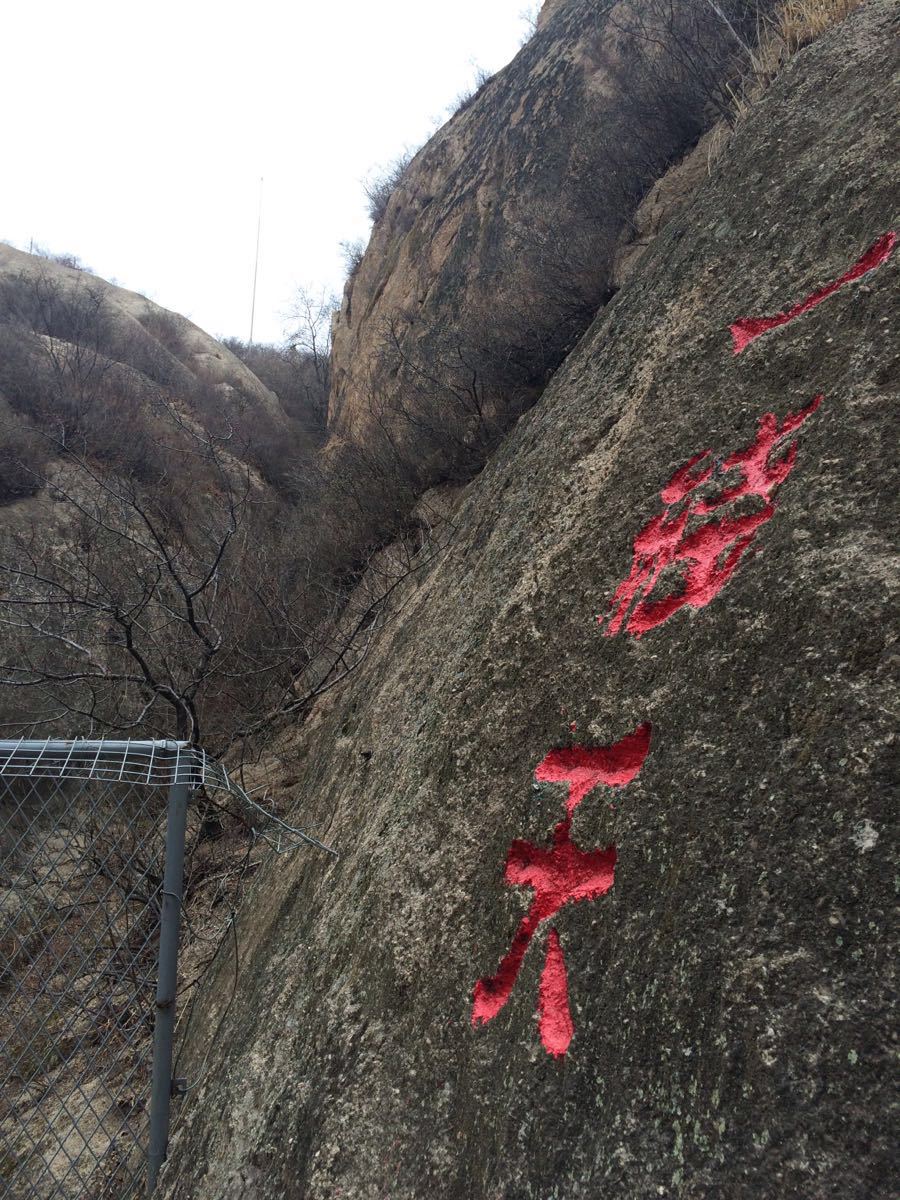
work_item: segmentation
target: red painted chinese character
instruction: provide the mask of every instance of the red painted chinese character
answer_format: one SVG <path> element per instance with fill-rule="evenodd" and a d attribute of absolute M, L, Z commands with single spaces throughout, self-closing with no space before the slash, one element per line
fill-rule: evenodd
<path fill-rule="evenodd" d="M 597 617 L 607 637 L 623 631 L 638 637 L 666 621 L 684 606 L 701 608 L 709 604 L 730 579 L 760 529 L 776 512 L 772 492 L 792 473 L 799 444 L 788 439 L 818 407 L 823 397 L 819 395 L 800 411 L 788 414 L 780 424 L 773 412 L 762 415 L 754 442 L 717 464 L 710 460 L 711 450 L 700 452 L 679 469 L 660 493 L 667 510 L 650 520 L 634 538 L 632 572 L 618 585 L 606 617 Z M 665 570 L 674 566 L 679 575 L 659 597 L 651 596 Z M 745 497 L 758 502 L 754 511 L 727 514 L 724 510 Z M 701 487 L 711 482 L 719 484 L 718 494 L 703 499 L 696 494 Z"/>
<path fill-rule="evenodd" d="M 566 817 L 555 826 L 551 848 L 516 839 L 508 852 L 505 873 L 507 884 L 528 886 L 535 892 L 533 901 L 495 975 L 479 980 L 474 988 L 472 1025 L 490 1022 L 507 1004 L 530 942 L 541 925 L 569 903 L 599 898 L 613 886 L 616 857 L 615 846 L 585 852 L 571 841 L 572 815 L 585 796 L 599 784 L 617 787 L 626 785 L 638 775 L 650 747 L 651 725 L 646 722 L 616 744 L 597 748 L 578 746 L 551 750 L 534 772 L 536 781 L 567 783 Z M 554 1056 L 565 1055 L 574 1031 L 568 1000 L 567 972 L 557 929 L 550 932 L 539 992 L 539 1030 L 544 1048 Z"/>
<path fill-rule="evenodd" d="M 789 309 L 774 316 L 741 318 L 730 326 L 733 342 L 733 352 L 736 356 L 759 337 L 766 333 L 789 323 L 808 312 L 837 291 L 880 266 L 890 257 L 897 240 L 896 232 L 889 231 L 877 239 L 869 249 L 844 274 L 815 291 Z"/>

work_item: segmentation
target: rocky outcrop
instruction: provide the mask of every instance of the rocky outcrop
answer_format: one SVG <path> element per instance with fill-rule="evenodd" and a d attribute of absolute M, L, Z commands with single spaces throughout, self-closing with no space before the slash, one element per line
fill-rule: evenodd
<path fill-rule="evenodd" d="M 536 19 L 536 30 L 541 30 L 547 23 L 556 10 L 566 1 L 564 0 L 543 0 Z"/>
<path fill-rule="evenodd" d="M 485 429 L 488 442 L 539 395 L 547 380 L 609 295 L 614 248 L 644 191 L 668 164 L 686 151 L 709 124 L 717 87 L 734 62 L 735 41 L 713 7 L 681 2 L 660 7 L 653 23 L 636 36 L 632 6 L 587 0 L 562 0 L 543 8 L 536 32 L 510 65 L 489 80 L 425 146 L 404 171 L 375 227 L 366 253 L 348 282 L 335 328 L 329 417 L 333 454 L 344 444 L 363 446 L 386 430 L 402 461 L 414 460 L 426 485 L 445 477 L 459 458 L 474 453 Z M 687 56 L 683 44 L 691 38 L 700 49 Z"/>
<path fill-rule="evenodd" d="M 341 851 L 340 861 L 280 855 L 261 870 L 238 922 L 239 964 L 221 953 L 179 1067 L 193 1086 L 177 1124 L 162 1192 L 167 1200 L 586 1198 L 868 1199 L 890 1195 L 888 915 L 892 901 L 889 798 L 891 603 L 896 596 L 892 407 L 897 402 L 897 253 L 884 238 L 863 273 L 825 294 L 897 220 L 897 4 L 872 0 L 794 59 L 742 126 L 693 201 L 667 224 L 620 291 L 460 502 L 454 540 L 374 646 L 365 674 L 318 703 L 306 727 L 284 735 L 281 782 L 305 824 Z M 808 296 L 821 301 L 736 351 L 728 328 L 740 318 L 790 313 Z M 359 286 L 371 304 L 376 273 L 397 277 L 371 259 Z"/>

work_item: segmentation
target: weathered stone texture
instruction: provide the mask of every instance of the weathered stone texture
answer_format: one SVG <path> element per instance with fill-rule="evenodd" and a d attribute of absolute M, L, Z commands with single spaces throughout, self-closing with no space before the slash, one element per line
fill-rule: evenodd
<path fill-rule="evenodd" d="M 343 853 L 337 864 L 300 853 L 276 858 L 260 874 L 239 919 L 240 977 L 232 1003 L 232 963 L 223 955 L 195 1024 L 184 1071 L 200 1080 L 177 1127 L 163 1193 L 167 1200 L 343 1200 L 621 1198 L 860 1200 L 890 1196 L 890 995 L 892 667 L 897 571 L 892 545 L 896 515 L 897 287 L 900 256 L 734 357 L 727 326 L 738 317 L 779 312 L 846 269 L 879 234 L 897 226 L 897 3 L 869 0 L 845 23 L 799 54 L 752 112 L 691 204 L 669 223 L 543 395 L 461 499 L 456 539 L 382 637 L 363 676 L 325 700 L 280 749 L 293 763 L 297 814 Z M 776 494 L 777 510 L 720 594 L 703 610 L 685 609 L 641 639 L 603 637 L 594 620 L 630 567 L 633 534 L 660 509 L 659 489 L 690 456 L 710 446 L 719 457 L 749 443 L 762 413 L 795 411 L 821 391 L 825 400 L 799 431 L 796 466 Z M 616 884 L 604 898 L 565 909 L 556 920 L 567 958 L 575 1034 L 567 1057 L 557 1062 L 541 1049 L 534 1022 L 541 951 L 533 945 L 509 1004 L 486 1028 L 469 1024 L 474 981 L 496 970 L 529 897 L 502 884 L 504 856 L 514 837 L 541 842 L 561 815 L 561 789 L 531 779 L 546 750 L 571 740 L 609 744 L 646 719 L 654 723 L 651 749 L 639 777 L 619 794 L 597 788 L 576 810 L 573 837 L 585 848 L 617 844 Z"/>
<path fill-rule="evenodd" d="M 397 443 L 416 452 L 417 427 L 396 416 L 407 407 L 414 367 L 433 361 L 451 333 L 474 360 L 504 363 L 499 382 L 489 368 L 485 386 L 500 422 L 533 399 L 609 293 L 614 245 L 647 185 L 692 144 L 708 122 L 708 94 L 696 86 L 691 67 L 673 65 L 678 56 L 663 37 L 630 43 L 624 31 L 631 6 L 611 0 L 569 0 L 544 7 L 536 33 L 510 64 L 482 86 L 413 158 L 375 224 L 366 254 L 348 282 L 334 332 L 329 420 L 334 454 L 346 443 L 362 446 L 386 420 Z M 711 11 L 703 7 L 704 71 L 725 73 L 735 47 Z M 439 481 L 450 454 L 438 455 L 431 482 Z M 389 325 L 396 341 L 385 361 Z M 625 68 L 625 44 L 631 46 L 633 61 Z"/>

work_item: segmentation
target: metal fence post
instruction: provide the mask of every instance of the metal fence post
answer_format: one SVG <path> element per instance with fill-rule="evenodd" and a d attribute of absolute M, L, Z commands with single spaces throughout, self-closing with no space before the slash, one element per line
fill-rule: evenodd
<path fill-rule="evenodd" d="M 159 1176 L 168 1152 L 171 1098 L 180 1091 L 172 1077 L 179 934 L 183 898 L 188 805 L 201 787 L 227 791 L 261 827 L 253 833 L 279 851 L 305 844 L 336 854 L 248 797 L 202 749 L 172 740 L 46 739 L 0 740 L 0 1078 L 0 1195 L 4 1197 L 112 1197 L 124 1200 L 159 1191 Z"/>
<path fill-rule="evenodd" d="M 164 878 L 161 906 L 159 960 L 153 1052 L 148 1161 L 148 1196 L 153 1194 L 160 1169 L 167 1153 L 172 1083 L 171 1078 L 177 978 L 177 966 L 183 882 L 187 803 L 190 789 L 187 784 L 175 782 L 169 790 Z"/>

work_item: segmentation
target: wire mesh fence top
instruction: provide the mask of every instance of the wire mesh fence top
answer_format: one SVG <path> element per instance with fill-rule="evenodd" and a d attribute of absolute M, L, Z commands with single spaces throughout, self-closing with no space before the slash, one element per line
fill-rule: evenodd
<path fill-rule="evenodd" d="M 0 741 L 0 778 L 67 779 L 95 780 L 153 787 L 167 787 L 175 784 L 184 785 L 193 790 L 202 786 L 242 794 L 241 789 L 232 783 L 225 768 L 196 747 L 172 740 L 143 741 L 137 740 L 20 740 Z"/>
<path fill-rule="evenodd" d="M 19 779 L 44 780 L 86 780 L 160 789 L 182 784 L 192 791 L 202 787 L 228 792 L 253 821 L 254 833 L 279 850 L 304 844 L 337 857 L 336 852 L 258 804 L 229 775 L 225 767 L 198 747 L 172 740 L 19 740 L 0 740 L 0 781 Z"/>

